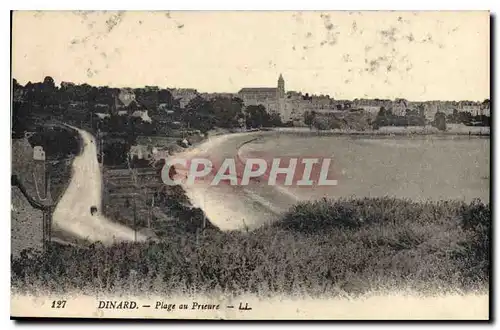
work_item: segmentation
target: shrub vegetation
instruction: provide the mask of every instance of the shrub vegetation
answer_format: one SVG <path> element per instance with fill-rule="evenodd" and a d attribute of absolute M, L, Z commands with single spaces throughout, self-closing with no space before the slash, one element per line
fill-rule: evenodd
<path fill-rule="evenodd" d="M 418 202 L 389 198 L 366 198 L 360 199 L 323 200 L 300 203 L 283 216 L 281 220 L 250 232 L 222 232 L 213 228 L 197 233 L 174 230 L 162 242 L 124 243 L 107 247 L 100 244 L 93 244 L 83 247 L 53 245 L 46 255 L 32 250 L 24 250 L 20 257 L 12 259 L 11 283 L 14 291 L 47 290 L 51 292 L 116 292 L 161 294 L 223 292 L 235 294 L 254 293 L 261 295 L 289 294 L 324 295 L 334 296 L 344 294 L 355 295 L 377 290 L 415 290 L 425 293 L 443 292 L 447 290 L 468 292 L 487 290 L 489 276 L 491 205 L 478 201 L 467 203 L 460 201 Z"/>

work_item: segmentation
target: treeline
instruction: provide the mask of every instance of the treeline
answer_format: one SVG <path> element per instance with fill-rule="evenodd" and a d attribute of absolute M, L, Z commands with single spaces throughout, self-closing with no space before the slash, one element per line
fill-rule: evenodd
<path fill-rule="evenodd" d="M 407 110 L 404 116 L 395 115 L 391 109 L 386 109 L 385 107 L 381 107 L 373 123 L 373 126 L 376 130 L 378 127 L 389 126 L 424 126 L 426 123 L 424 112 L 424 108 L 420 107 L 419 109 L 411 110 Z"/>
<path fill-rule="evenodd" d="M 55 86 L 54 79 L 48 76 L 41 82 L 33 83 L 29 82 L 24 86 L 21 85 L 13 78 L 13 95 L 14 101 L 22 102 L 26 102 L 34 106 L 38 106 L 56 113 L 63 113 L 69 109 L 73 103 L 84 104 L 89 111 L 103 111 L 105 112 L 114 106 L 116 97 L 120 92 L 121 89 L 104 86 L 97 87 L 86 84 L 79 85 L 67 82 L 63 82 L 60 87 Z M 152 112 L 158 110 L 161 104 L 170 109 L 180 105 L 172 96 L 169 90 L 165 89 L 139 88 L 130 90 L 135 94 L 136 100 L 147 108 Z"/>
<path fill-rule="evenodd" d="M 459 112 L 458 110 L 454 109 L 452 114 L 446 115 L 446 123 L 460 123 L 464 124 L 468 126 L 491 126 L 491 117 L 484 115 L 478 115 L 474 116 L 471 112 L 465 111 Z"/>
<path fill-rule="evenodd" d="M 216 127 L 225 128 L 257 128 L 283 125 L 278 114 L 268 114 L 263 105 L 245 107 L 241 99 L 233 97 L 218 97 L 207 99 L 198 96 L 191 100 L 184 108 L 180 107 L 179 99 L 175 99 L 169 90 L 150 87 L 131 89 L 136 101 L 125 107 L 128 115 L 118 114 L 116 102 L 121 89 L 105 86 L 97 87 L 86 84 L 77 85 L 72 83 L 62 83 L 60 87 L 55 86 L 54 80 L 50 77 L 46 77 L 43 82 L 32 83 L 28 82 L 24 87 L 13 79 L 13 136 L 18 137 L 38 124 L 52 121 L 69 123 L 93 131 L 98 131 L 114 133 L 125 133 L 130 136 L 147 135 L 160 135 L 169 136 L 172 130 L 185 129 L 199 130 L 204 133 Z M 131 116 L 135 110 L 147 110 L 148 115 L 152 120 L 147 122 L 140 117 Z"/>
<path fill-rule="evenodd" d="M 43 148 L 47 160 L 53 160 L 71 157 L 79 154 L 82 148 L 81 139 L 77 132 L 69 128 L 59 127 L 40 127 L 33 134 L 28 137 L 28 141 L 31 146 L 40 146 Z"/>
<path fill-rule="evenodd" d="M 466 291 L 487 290 L 490 271 L 490 236 L 491 214 L 490 205 L 477 201 L 466 203 L 461 201 L 419 202 L 390 198 L 366 198 L 358 199 L 326 200 L 300 203 L 283 216 L 280 221 L 250 232 L 223 232 L 213 228 L 201 233 L 165 228 L 167 240 L 159 242 L 139 243 L 123 243 L 108 247 L 98 244 L 87 247 L 53 246 L 46 255 L 32 250 L 26 250 L 18 257 L 12 259 L 11 282 L 14 291 L 48 290 L 53 293 L 74 291 L 128 293 L 206 293 L 221 291 L 236 294 L 251 292 L 263 295 L 290 294 L 325 295 L 356 295 L 378 290 L 415 290 L 430 293 L 461 290 Z"/>
<path fill-rule="evenodd" d="M 14 78 L 13 83 L 13 114 L 12 133 L 14 137 L 22 136 L 26 130 L 33 130 L 37 125 L 53 122 L 64 122 L 93 131 L 100 130 L 114 132 L 135 132 L 142 134 L 155 132 L 157 128 L 144 122 L 139 118 L 130 118 L 126 116 L 117 116 L 116 111 L 116 101 L 121 89 L 105 86 L 97 87 L 86 84 L 77 85 L 72 83 L 62 83 L 60 87 L 55 86 L 54 80 L 50 77 L 46 77 L 43 82 L 29 83 L 24 86 L 20 85 Z M 155 116 L 164 114 L 163 108 L 178 109 L 179 105 L 167 89 L 152 90 L 147 88 L 138 88 L 132 90 L 138 103 L 142 105 L 142 109 L 147 109 L 150 116 Z M 96 116 L 100 113 L 108 116 L 102 117 Z M 127 110 L 134 111 L 133 105 Z"/>
<path fill-rule="evenodd" d="M 182 121 L 187 124 L 189 128 L 194 128 L 204 132 L 208 131 L 216 127 L 225 128 L 258 128 L 265 127 L 282 126 L 283 124 L 278 114 L 269 114 L 263 105 L 252 105 L 245 107 L 243 101 L 239 98 L 216 97 L 209 100 L 204 99 L 201 97 L 196 97 L 188 103 L 181 116 Z"/>
<path fill-rule="evenodd" d="M 424 126 L 428 124 L 424 114 L 424 109 L 421 105 L 418 110 L 416 109 L 412 110 L 408 109 L 404 116 L 395 115 L 391 109 L 387 109 L 382 106 L 376 116 L 372 126 L 375 130 L 381 127 L 394 126 Z M 438 111 L 435 115 L 434 120 L 430 124 L 440 130 L 446 130 L 446 117 L 444 113 Z"/>
<path fill-rule="evenodd" d="M 319 114 L 314 111 L 304 113 L 304 122 L 307 126 L 322 130 L 348 128 L 353 128 L 349 126 L 365 127 L 366 126 L 376 129 L 385 126 L 424 126 L 426 122 L 422 106 L 419 110 L 407 110 L 405 116 L 401 116 L 395 115 L 391 109 L 387 109 L 382 106 L 376 116 L 374 120 L 370 120 L 366 123 L 364 122 L 365 118 L 358 116 L 354 120 L 350 119 L 349 122 L 345 120 L 346 116 L 345 115 L 327 114 Z M 343 109 L 344 113 L 352 113 L 352 114 L 365 112 L 363 109 L 356 109 L 349 108 Z"/>

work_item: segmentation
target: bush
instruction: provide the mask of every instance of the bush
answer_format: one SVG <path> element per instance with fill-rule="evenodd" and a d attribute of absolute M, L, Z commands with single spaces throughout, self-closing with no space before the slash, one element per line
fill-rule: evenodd
<path fill-rule="evenodd" d="M 279 221 L 248 233 L 238 232 L 222 232 L 214 228 L 199 233 L 171 232 L 163 242 L 125 243 L 107 247 L 99 244 L 82 247 L 53 246 L 46 255 L 29 251 L 12 260 L 12 286 L 14 290 L 31 290 L 44 288 L 53 292 L 73 290 L 94 291 L 126 291 L 130 294 L 148 292 L 177 293 L 189 290 L 201 293 L 220 291 L 236 294 L 250 292 L 266 295 L 281 293 L 290 293 L 314 295 L 359 294 L 376 289 L 411 289 L 432 293 L 449 289 L 473 290 L 486 288 L 489 277 L 489 254 L 479 248 L 489 246 L 489 237 L 484 229 L 490 218 L 490 206 L 476 202 L 469 204 L 458 201 L 449 201 L 420 203 L 390 198 L 366 198 L 362 199 L 323 200 L 298 204 Z"/>
<path fill-rule="evenodd" d="M 459 261 L 463 263 L 468 273 L 467 278 L 486 281 L 489 280 L 490 257 L 491 219 L 491 212 L 489 204 L 485 204 L 478 200 L 474 200 L 471 204 L 463 208 L 461 219 L 461 224 L 467 238 L 461 244 L 462 249 L 454 255 Z"/>

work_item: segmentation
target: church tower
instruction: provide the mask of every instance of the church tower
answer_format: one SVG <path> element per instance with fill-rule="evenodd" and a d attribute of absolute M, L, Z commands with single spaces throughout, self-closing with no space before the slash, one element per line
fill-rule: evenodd
<path fill-rule="evenodd" d="M 278 98 L 284 98 L 285 94 L 285 84 L 284 79 L 281 73 L 278 80 Z"/>

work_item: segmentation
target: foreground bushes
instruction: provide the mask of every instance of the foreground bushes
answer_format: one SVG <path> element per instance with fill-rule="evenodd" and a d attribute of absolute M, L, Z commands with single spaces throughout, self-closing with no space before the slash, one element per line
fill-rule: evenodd
<path fill-rule="evenodd" d="M 165 242 L 140 244 L 126 243 L 108 247 L 96 244 L 86 248 L 54 246 L 45 257 L 35 251 L 26 251 L 18 258 L 12 260 L 12 285 L 14 290 L 30 290 L 35 287 L 55 291 L 72 290 L 146 292 L 166 294 L 182 291 L 229 291 L 233 293 L 252 292 L 263 294 L 287 293 L 328 294 L 357 294 L 376 289 L 412 289 L 431 292 L 437 290 L 469 290 L 486 289 L 489 278 L 489 232 L 491 217 L 490 206 L 477 201 L 467 204 L 459 201 L 430 203 L 421 203 L 389 198 L 326 200 L 298 204 L 278 222 L 249 233 L 226 232 L 210 229 L 198 235 L 192 233 L 172 234 Z"/>

